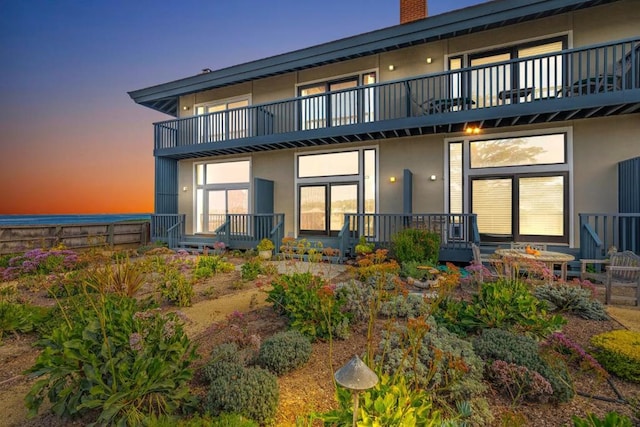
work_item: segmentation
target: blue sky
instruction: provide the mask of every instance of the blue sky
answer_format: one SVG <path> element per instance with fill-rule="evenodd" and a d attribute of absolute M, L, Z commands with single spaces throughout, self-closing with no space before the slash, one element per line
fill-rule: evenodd
<path fill-rule="evenodd" d="M 399 22 L 399 0 L 358 0 L 313 2 L 301 0 L 253 1 L 249 0 L 171 1 L 132 0 L 101 1 L 83 0 L 0 0 L 0 180 L 0 213 L 67 213 L 152 212 L 153 182 L 152 123 L 169 117 L 132 103 L 126 92 L 197 74 L 204 68 L 217 69 L 394 25 Z M 481 0 L 430 0 L 428 14 L 433 15 L 481 3 Z"/>

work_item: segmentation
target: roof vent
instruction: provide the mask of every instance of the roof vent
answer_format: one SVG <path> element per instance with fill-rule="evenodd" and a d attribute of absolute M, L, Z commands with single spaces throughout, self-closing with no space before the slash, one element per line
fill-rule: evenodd
<path fill-rule="evenodd" d="M 427 17 L 428 11 L 427 0 L 400 0 L 400 23 L 403 24 L 423 19 Z"/>
<path fill-rule="evenodd" d="M 204 68 L 203 70 L 202 68 L 201 74 L 211 73 L 213 71 L 209 68 Z"/>

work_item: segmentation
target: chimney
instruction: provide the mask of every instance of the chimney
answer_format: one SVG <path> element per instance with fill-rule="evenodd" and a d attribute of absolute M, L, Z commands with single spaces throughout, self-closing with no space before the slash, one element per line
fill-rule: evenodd
<path fill-rule="evenodd" d="M 427 0 L 400 0 L 400 23 L 403 24 L 426 18 L 428 13 Z"/>

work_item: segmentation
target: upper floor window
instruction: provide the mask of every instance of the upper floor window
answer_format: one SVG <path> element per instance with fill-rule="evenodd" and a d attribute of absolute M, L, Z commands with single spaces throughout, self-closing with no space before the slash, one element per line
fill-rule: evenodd
<path fill-rule="evenodd" d="M 332 126 L 337 126 L 368 122 L 375 120 L 375 104 L 373 88 L 358 88 L 358 86 L 364 86 L 376 83 L 376 72 L 370 72 L 362 74 L 346 77 L 334 80 L 324 81 L 298 87 L 298 96 L 306 98 L 300 101 L 300 129 L 305 130 L 314 129 Z M 326 92 L 332 92 L 328 97 Z"/>
<path fill-rule="evenodd" d="M 199 143 L 221 141 L 225 140 L 243 138 L 247 136 L 249 127 L 247 110 L 246 107 L 250 105 L 249 95 L 242 97 L 196 105 L 194 109 L 195 115 L 204 117 L 199 118 L 197 123 L 199 139 Z"/>
<path fill-rule="evenodd" d="M 561 91 L 565 69 L 560 52 L 567 47 L 567 37 L 559 37 L 489 51 L 477 52 L 449 57 L 449 69 L 461 71 L 452 75 L 450 84 L 453 97 L 466 97 L 474 101 L 474 105 L 480 108 L 513 103 L 521 100 L 554 97 Z M 465 72 L 465 67 L 479 67 Z M 510 60 L 522 59 L 514 62 Z"/>

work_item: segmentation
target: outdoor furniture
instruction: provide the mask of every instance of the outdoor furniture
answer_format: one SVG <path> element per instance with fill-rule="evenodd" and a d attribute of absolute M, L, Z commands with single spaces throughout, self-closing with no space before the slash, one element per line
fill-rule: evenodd
<path fill-rule="evenodd" d="M 583 280 L 591 278 L 602 281 L 605 286 L 605 304 L 610 304 L 613 297 L 613 290 L 619 288 L 628 288 L 632 289 L 632 296 L 620 295 L 616 295 L 616 299 L 633 302 L 637 306 L 640 302 L 640 256 L 630 251 L 612 253 L 609 259 L 595 260 L 597 259 L 585 259 L 581 260 L 581 279 Z M 586 271 L 589 264 L 598 265 L 602 265 L 606 268 L 604 273 L 590 273 Z"/>
<path fill-rule="evenodd" d="M 428 110 L 429 114 L 448 112 L 453 108 L 462 109 L 468 109 L 476 103 L 472 99 L 465 97 L 454 97 L 456 98 L 451 98 L 433 99 L 428 102 Z"/>
<path fill-rule="evenodd" d="M 516 103 L 522 98 L 526 98 L 530 96 L 533 91 L 533 87 L 526 87 L 522 88 L 516 88 L 503 90 L 498 93 L 498 98 L 503 105 L 507 100 L 511 103 Z"/>
<path fill-rule="evenodd" d="M 515 242 L 511 242 L 510 247 L 511 249 L 520 250 L 526 250 L 527 247 L 534 250 L 542 251 L 546 251 L 547 249 L 547 244 L 543 243 L 535 243 Z"/>
<path fill-rule="evenodd" d="M 567 266 L 568 262 L 573 261 L 574 257 L 571 255 L 559 252 L 544 250 L 538 250 L 540 254 L 533 254 L 527 253 L 525 249 L 497 249 L 495 253 L 502 257 L 505 264 L 507 265 L 519 260 L 522 261 L 536 261 L 544 263 L 553 273 L 555 265 L 560 265 L 560 279 L 566 282 L 567 272 Z M 531 247 L 532 247 L 532 244 L 527 244 Z"/>
<path fill-rule="evenodd" d="M 615 88 L 615 79 L 613 75 L 604 76 L 600 75 L 595 77 L 585 78 L 574 82 L 566 91 L 565 95 L 570 96 L 593 94 L 603 92 L 612 92 Z"/>
<path fill-rule="evenodd" d="M 484 265 L 486 264 L 494 268 L 500 265 L 504 265 L 502 258 L 496 255 L 482 254 L 479 246 L 474 243 L 471 243 L 471 247 L 473 256 L 473 260 L 474 264 L 479 265 Z M 483 284 L 484 278 L 482 270 L 480 270 L 478 281 Z"/>

